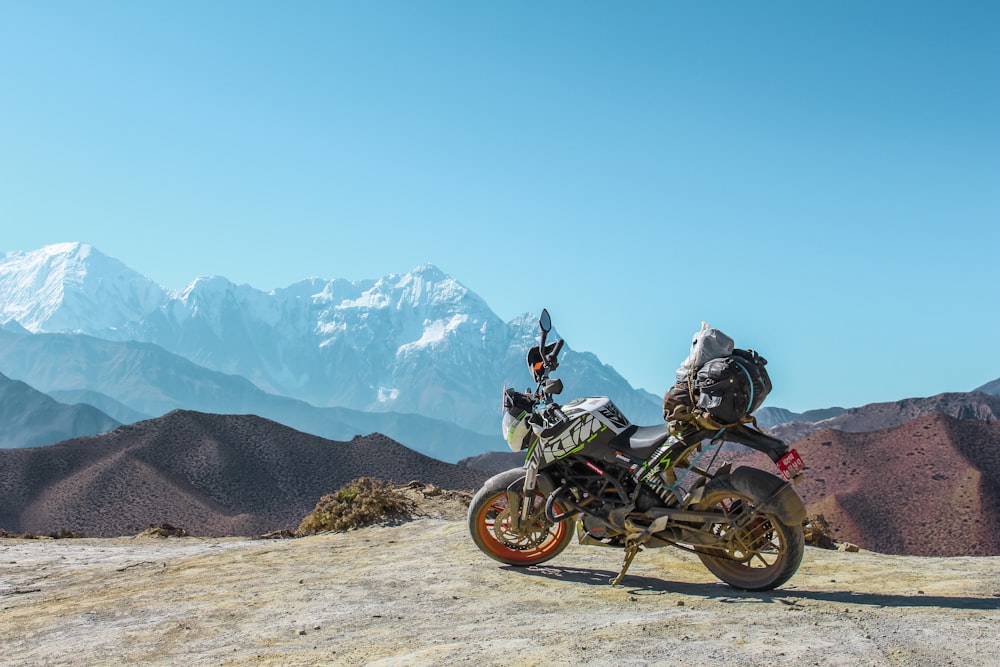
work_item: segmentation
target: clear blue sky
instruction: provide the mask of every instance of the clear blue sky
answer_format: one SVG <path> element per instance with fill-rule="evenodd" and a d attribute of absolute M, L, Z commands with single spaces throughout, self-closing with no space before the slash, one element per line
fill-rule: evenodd
<path fill-rule="evenodd" d="M 767 404 L 802 410 L 968 390 L 1000 376 L 1000 306 L 1000 2 L 823 2 L 252 2 L 0 1 L 0 251 L 28 250 L 59 241 L 86 241 L 167 287 L 178 288 L 200 275 L 220 275 L 267 290 L 310 277 L 374 278 L 432 262 L 483 297 L 505 319 L 546 306 L 571 347 L 596 353 L 638 386 L 662 393 L 703 319 L 768 357 L 775 389 Z"/>

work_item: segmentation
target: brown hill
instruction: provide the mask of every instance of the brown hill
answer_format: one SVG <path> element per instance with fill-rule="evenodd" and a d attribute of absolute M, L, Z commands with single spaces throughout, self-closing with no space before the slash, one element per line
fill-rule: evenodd
<path fill-rule="evenodd" d="M 796 421 L 779 424 L 768 429 L 769 434 L 787 441 L 795 441 L 827 428 L 850 432 L 860 432 L 882 430 L 930 414 L 941 413 L 960 419 L 973 419 L 985 421 L 1000 421 L 1000 397 L 980 392 L 956 392 L 939 394 L 931 397 L 911 398 L 893 402 L 874 403 L 846 410 L 833 417 L 817 421 Z"/>
<path fill-rule="evenodd" d="M 516 467 L 524 465 L 526 456 L 526 452 L 498 451 L 491 451 L 475 456 L 466 458 L 459 461 L 457 465 L 493 472 L 501 472 Z"/>
<path fill-rule="evenodd" d="M 70 440 L 46 447 L 0 451 L 0 527 L 10 532 L 48 533 L 64 529 L 98 537 L 133 535 L 152 524 L 167 522 L 185 529 L 189 534 L 207 536 L 252 535 L 296 526 L 321 497 L 362 475 L 402 484 L 415 479 L 449 489 L 475 489 L 489 474 L 445 463 L 417 453 L 380 434 L 354 438 L 349 442 L 338 442 L 306 434 L 254 415 L 219 415 L 177 410 L 156 419 L 121 427 L 109 433 Z"/>
<path fill-rule="evenodd" d="M 882 553 L 923 556 L 1000 555 L 1000 422 L 958 418 L 934 413 L 884 430 L 857 433 L 826 429 L 793 443 L 807 464 L 804 479 L 795 489 L 806 502 L 810 514 L 823 514 L 833 528 L 834 537 Z M 727 454 L 739 464 L 758 463 L 762 468 L 771 470 L 769 460 L 754 452 L 740 451 Z"/>

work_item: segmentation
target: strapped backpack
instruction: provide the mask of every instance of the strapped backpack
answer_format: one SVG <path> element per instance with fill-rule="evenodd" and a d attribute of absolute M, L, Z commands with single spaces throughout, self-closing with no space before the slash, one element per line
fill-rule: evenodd
<path fill-rule="evenodd" d="M 767 360 L 752 350 L 734 349 L 731 355 L 710 360 L 704 364 L 690 380 L 696 399 L 695 405 L 707 413 L 721 426 L 730 426 L 750 420 L 749 415 L 759 407 L 773 387 L 765 367 Z"/>
<path fill-rule="evenodd" d="M 732 354 L 734 349 L 734 340 L 718 329 L 711 328 L 707 322 L 702 322 L 701 329 L 694 334 L 688 355 L 676 372 L 677 382 L 687 382 L 688 378 L 695 373 L 706 363 L 710 360 Z"/>
<path fill-rule="evenodd" d="M 767 361 L 753 350 L 736 349 L 732 338 L 704 322 L 699 330 L 694 334 L 688 356 L 675 373 L 677 381 L 664 395 L 664 418 L 680 429 L 682 424 L 716 430 L 754 420 L 750 415 L 760 406 L 772 388 L 771 381 L 765 368 Z"/>

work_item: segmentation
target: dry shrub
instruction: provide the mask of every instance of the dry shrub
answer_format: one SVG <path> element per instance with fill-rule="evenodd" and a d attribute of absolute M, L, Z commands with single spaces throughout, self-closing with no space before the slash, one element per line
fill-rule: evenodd
<path fill-rule="evenodd" d="M 85 535 L 65 528 L 62 528 L 48 535 L 55 539 L 73 539 L 84 538 Z"/>
<path fill-rule="evenodd" d="M 36 535 L 29 533 L 11 533 L 5 530 L 0 529 L 0 538 L 7 539 L 37 539 Z"/>
<path fill-rule="evenodd" d="M 322 497 L 312 512 L 303 519 L 297 531 L 297 535 L 307 535 L 330 531 L 342 531 L 382 523 L 389 520 L 408 517 L 414 508 L 413 503 L 397 489 L 387 482 L 362 476 L 335 492 Z"/>
<path fill-rule="evenodd" d="M 296 533 L 289 529 L 282 529 L 274 531 L 268 533 L 255 536 L 253 539 L 260 540 L 267 540 L 290 539 L 296 537 Z"/>
<path fill-rule="evenodd" d="M 832 536 L 830 526 L 822 513 L 808 517 L 803 525 L 805 543 L 809 545 L 826 549 L 835 549 L 836 545 Z"/>
<path fill-rule="evenodd" d="M 154 537 L 158 538 L 181 537 L 188 537 L 188 533 L 184 529 L 176 527 L 168 523 L 162 523 L 158 524 L 152 524 L 148 526 L 146 530 L 139 534 L 138 537 Z"/>
<path fill-rule="evenodd" d="M 82 533 L 78 533 L 65 528 L 60 529 L 45 536 L 35 534 L 30 532 L 24 533 L 11 533 L 0 528 L 0 538 L 21 539 L 62 539 L 81 538 L 85 537 Z"/>

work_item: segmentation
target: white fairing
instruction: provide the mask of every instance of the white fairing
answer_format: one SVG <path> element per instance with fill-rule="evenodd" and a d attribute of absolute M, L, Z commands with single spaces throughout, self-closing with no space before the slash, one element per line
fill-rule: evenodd
<path fill-rule="evenodd" d="M 561 408 L 568 418 L 568 426 L 550 437 L 542 439 L 541 444 L 543 461 L 548 462 L 562 458 L 582 449 L 590 442 L 606 442 L 630 426 L 630 422 L 607 397 L 591 397 L 573 400 Z"/>
<path fill-rule="evenodd" d="M 563 411 L 570 419 L 574 419 L 585 413 L 589 413 L 617 434 L 625 430 L 631 423 L 608 397 L 588 397 L 573 400 L 562 407 Z"/>

